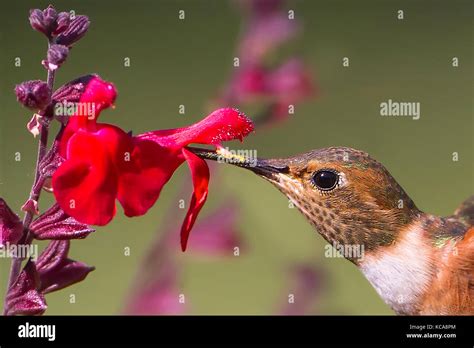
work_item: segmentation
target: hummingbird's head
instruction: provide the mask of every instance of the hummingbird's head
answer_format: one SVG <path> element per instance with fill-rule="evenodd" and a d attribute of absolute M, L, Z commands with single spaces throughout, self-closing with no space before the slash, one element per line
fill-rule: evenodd
<path fill-rule="evenodd" d="M 366 251 L 372 250 L 378 247 L 391 244 L 395 239 L 399 231 L 412 222 L 419 212 L 414 203 L 390 174 L 380 163 L 370 157 L 367 153 L 346 147 L 332 147 L 312 151 L 285 159 L 258 159 L 254 161 L 234 161 L 233 164 L 249 169 L 273 184 L 292 201 L 328 242 L 344 245 L 363 245 Z"/>

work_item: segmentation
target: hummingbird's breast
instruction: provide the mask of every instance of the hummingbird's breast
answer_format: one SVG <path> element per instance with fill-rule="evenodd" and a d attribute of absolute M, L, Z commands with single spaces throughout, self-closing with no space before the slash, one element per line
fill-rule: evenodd
<path fill-rule="evenodd" d="M 359 268 L 380 296 L 393 310 L 399 314 L 416 314 L 428 288 L 429 288 L 435 273 L 433 268 L 434 262 L 433 251 L 429 241 L 425 237 L 421 222 L 415 222 L 400 233 L 396 241 L 392 246 L 388 246 L 371 253 L 367 253 L 359 263 Z"/>
<path fill-rule="evenodd" d="M 455 222 L 450 219 L 423 214 L 420 218 L 400 233 L 397 239 L 392 245 L 367 254 L 359 264 L 360 269 L 382 298 L 397 314 L 414 315 L 445 315 L 474 314 L 474 228 L 464 228 L 463 233 L 459 233 L 461 224 Z M 430 229 L 425 228 L 430 225 Z"/>

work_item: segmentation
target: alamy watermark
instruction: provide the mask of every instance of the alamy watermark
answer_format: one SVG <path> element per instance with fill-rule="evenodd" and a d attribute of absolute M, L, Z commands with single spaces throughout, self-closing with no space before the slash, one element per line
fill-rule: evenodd
<path fill-rule="evenodd" d="M 91 120 L 95 119 L 96 113 L 96 107 L 95 103 L 91 102 L 69 102 L 65 100 L 62 102 L 56 103 L 54 106 L 54 114 L 57 116 L 82 116 L 87 117 L 87 119 Z"/>
<path fill-rule="evenodd" d="M 325 257 L 330 258 L 336 258 L 359 259 L 363 259 L 365 252 L 365 248 L 363 244 L 341 244 L 337 242 L 332 243 L 334 244 L 329 244 L 325 245 Z"/>
<path fill-rule="evenodd" d="M 6 244 L 0 246 L 0 258 L 16 258 L 27 259 L 31 258 L 34 261 L 36 261 L 38 257 L 38 245 L 26 244 L 11 244 L 7 242 Z"/>
<path fill-rule="evenodd" d="M 412 117 L 413 120 L 419 120 L 421 115 L 420 102 L 400 102 L 389 100 L 380 103 L 380 116 L 403 116 Z"/>

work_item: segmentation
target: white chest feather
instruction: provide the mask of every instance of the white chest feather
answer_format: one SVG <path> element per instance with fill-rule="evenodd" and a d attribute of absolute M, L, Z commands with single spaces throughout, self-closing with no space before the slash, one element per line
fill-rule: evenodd
<path fill-rule="evenodd" d="M 369 255 L 365 257 L 359 266 L 361 270 L 378 293 L 393 310 L 400 314 L 415 314 L 416 307 L 428 286 L 433 275 L 431 255 L 429 247 L 423 239 L 421 235 L 421 231 L 418 226 L 414 226 L 404 233 L 399 241 L 383 253 L 375 255 Z"/>

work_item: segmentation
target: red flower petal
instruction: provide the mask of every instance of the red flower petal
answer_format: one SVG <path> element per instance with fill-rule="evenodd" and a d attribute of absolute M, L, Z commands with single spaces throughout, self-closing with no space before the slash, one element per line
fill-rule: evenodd
<path fill-rule="evenodd" d="M 124 154 L 120 158 L 119 166 L 120 170 L 118 194 L 117 197 L 124 209 L 125 216 L 137 216 L 145 214 L 153 205 L 158 198 L 162 188 L 168 181 L 178 166 L 184 161 L 183 157 L 149 140 L 134 139 L 134 147 L 132 153 Z"/>
<path fill-rule="evenodd" d="M 183 154 L 191 171 L 193 182 L 194 190 L 188 211 L 182 225 L 181 232 L 181 246 L 183 251 L 185 251 L 189 234 L 199 213 L 207 198 L 208 193 L 209 173 L 209 169 L 206 162 L 188 150 L 183 148 Z"/>
<path fill-rule="evenodd" d="M 84 223 L 96 225 L 105 225 L 114 217 L 116 209 L 115 204 L 118 181 L 116 170 L 107 147 L 111 145 L 104 142 L 103 138 L 93 133 L 87 133 L 81 131 L 72 136 L 68 144 L 68 158 L 58 169 L 54 174 L 52 180 L 55 198 L 63 210 L 69 215 Z"/>
<path fill-rule="evenodd" d="M 223 108 L 215 111 L 201 121 L 186 127 L 167 130 L 162 130 L 145 133 L 138 136 L 140 138 L 153 140 L 163 146 L 176 149 L 183 147 L 192 143 L 211 144 L 219 144 L 223 141 L 227 141 L 237 139 L 241 139 L 253 131 L 253 124 L 251 120 L 247 118 L 244 114 L 235 109 L 227 108 Z"/>
<path fill-rule="evenodd" d="M 86 128 L 92 131 L 96 130 L 96 121 L 99 115 L 102 110 L 111 106 L 115 101 L 117 94 L 115 87 L 112 83 L 104 81 L 97 76 L 94 76 L 89 80 L 79 100 L 79 104 L 78 112 L 73 116 L 71 116 L 61 138 L 60 153 L 64 158 L 65 156 L 67 144 L 71 136 L 77 131 L 82 128 Z M 93 109 L 93 114 L 89 116 L 88 112 Z"/>
<path fill-rule="evenodd" d="M 87 124 L 93 124 L 97 119 L 102 110 L 111 106 L 115 101 L 117 94 L 115 86 L 111 83 L 103 80 L 99 77 L 91 79 L 80 98 L 79 102 L 86 106 L 87 103 L 94 107 L 94 114 L 92 115 L 88 114 L 89 108 L 85 107 L 79 109 L 78 113 L 73 117 L 71 117 L 70 123 L 78 128 Z"/>

